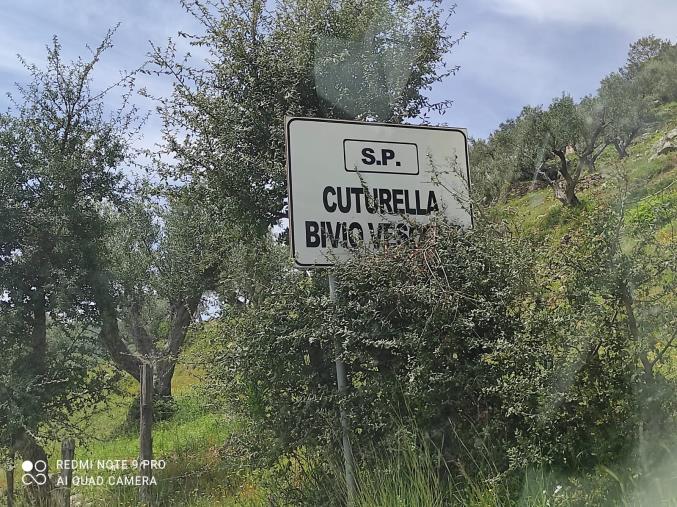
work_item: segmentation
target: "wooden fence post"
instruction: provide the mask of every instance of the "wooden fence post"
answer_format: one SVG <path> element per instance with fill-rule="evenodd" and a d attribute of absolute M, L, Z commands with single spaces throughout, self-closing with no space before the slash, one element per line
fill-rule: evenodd
<path fill-rule="evenodd" d="M 65 507 L 70 507 L 71 488 L 72 482 L 73 471 L 70 465 L 75 455 L 75 443 L 73 439 L 66 439 L 62 441 L 61 450 L 61 458 L 63 463 L 66 464 L 61 471 L 61 476 L 63 485 L 62 488 L 62 505 Z"/>
<path fill-rule="evenodd" d="M 12 452 L 10 466 L 6 469 L 6 473 L 7 493 L 6 491 L 7 499 L 7 507 L 14 507 L 14 468 L 15 456 Z"/>
<path fill-rule="evenodd" d="M 141 367 L 141 386 L 140 409 L 140 434 L 139 438 L 140 450 L 140 474 L 143 478 L 139 491 L 140 502 L 145 505 L 150 505 L 152 501 L 151 488 L 149 482 L 152 476 L 151 462 L 153 454 L 152 445 L 153 401 L 153 366 L 144 362 Z"/>

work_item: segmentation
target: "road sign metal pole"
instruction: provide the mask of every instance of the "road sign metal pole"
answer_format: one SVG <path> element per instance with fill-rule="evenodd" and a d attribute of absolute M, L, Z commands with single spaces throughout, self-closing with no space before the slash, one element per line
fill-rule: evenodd
<path fill-rule="evenodd" d="M 341 403 L 339 408 L 342 433 L 342 439 L 346 480 L 348 505 L 353 506 L 356 494 L 356 486 L 354 460 L 349 435 L 350 430 L 347 415 L 343 404 Z M 342 402 L 344 400 L 347 390 L 347 379 L 345 365 L 341 357 L 342 349 L 342 344 L 338 337 L 334 336 L 335 360 L 338 390 Z M 333 274 L 329 274 L 329 280 L 330 298 L 332 302 L 336 303 L 336 279 Z"/>

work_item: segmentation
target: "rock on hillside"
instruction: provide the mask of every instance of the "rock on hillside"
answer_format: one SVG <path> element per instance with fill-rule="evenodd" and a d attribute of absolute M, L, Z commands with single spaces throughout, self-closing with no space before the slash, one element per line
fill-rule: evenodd
<path fill-rule="evenodd" d="M 677 128 L 670 130 L 663 138 L 662 137 L 659 141 L 654 147 L 653 154 L 650 158 L 652 160 L 659 156 L 670 152 L 677 151 Z"/>

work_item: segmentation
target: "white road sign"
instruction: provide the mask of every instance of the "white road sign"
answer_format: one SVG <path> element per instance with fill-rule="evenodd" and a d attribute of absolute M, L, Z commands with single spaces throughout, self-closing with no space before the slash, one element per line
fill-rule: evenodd
<path fill-rule="evenodd" d="M 291 247 L 297 267 L 308 268 L 334 265 L 335 260 L 350 255 L 355 248 L 364 247 L 375 250 L 386 244 L 407 240 L 415 225 L 427 223 L 438 212 L 463 227 L 471 227 L 472 219 L 468 206 L 469 181 L 466 130 L 453 128 L 385 124 L 306 118 L 286 118 L 289 211 Z"/>

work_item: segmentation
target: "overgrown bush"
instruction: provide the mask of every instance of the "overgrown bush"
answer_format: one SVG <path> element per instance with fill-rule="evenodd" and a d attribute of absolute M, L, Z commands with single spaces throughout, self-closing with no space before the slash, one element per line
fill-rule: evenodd
<path fill-rule="evenodd" d="M 532 244 L 506 225 L 481 219 L 474 230 L 463 231 L 441 222 L 429 227 L 418 243 L 388 247 L 378 254 L 363 253 L 334 268 L 338 283 L 337 302 L 330 301 L 326 271 L 300 272 L 280 263 L 274 280 L 255 302 L 231 309 L 212 337 L 219 353 L 213 359 L 211 392 L 251 418 L 254 423 L 274 437 L 268 443 L 272 460 L 304 449 L 315 465 L 301 468 L 328 474 L 326 464 L 336 460 L 339 440 L 338 407 L 343 403 L 349 415 L 354 448 L 360 464 L 378 463 L 377 446 L 392 439 L 402 419 L 410 421 L 442 454 L 439 473 L 461 476 L 483 462 L 488 483 L 495 477 L 520 496 L 525 470 L 543 469 L 558 476 L 584 477 L 603 465 L 627 464 L 652 451 L 646 442 L 657 442 L 673 428 L 675 388 L 659 371 L 668 315 L 656 319 L 642 300 L 633 300 L 666 275 L 650 272 L 651 265 L 663 265 L 648 255 L 651 251 L 631 229 L 625 231 L 622 211 L 608 204 L 592 203 L 558 243 Z M 349 373 L 349 394 L 343 401 L 337 394 L 334 367 L 336 337 Z M 622 246 L 632 240 L 632 249 Z"/>
<path fill-rule="evenodd" d="M 304 273 L 280 267 L 280 278 L 259 303 L 233 313 L 224 322 L 213 374 L 215 391 L 226 394 L 227 400 L 276 433 L 288 452 L 302 445 L 336 444 L 338 398 L 334 372 L 334 337 L 341 342 L 348 367 L 351 387 L 348 399 L 341 401 L 349 411 L 356 449 L 367 449 L 393 430 L 392 421 L 404 414 L 411 415 L 419 427 L 441 445 L 450 420 L 461 429 L 493 427 L 491 421 L 500 401 L 487 388 L 494 378 L 496 366 L 486 359 L 503 343 L 510 343 L 521 326 L 517 309 L 528 280 L 528 260 L 523 245 L 495 227 L 484 226 L 466 232 L 442 223 L 430 228 L 420 244 L 395 246 L 379 255 L 365 254 L 337 267 L 338 303 L 330 302 L 325 272 Z M 446 449 L 449 459 L 454 455 L 454 449 Z"/>
<path fill-rule="evenodd" d="M 493 388 L 502 402 L 504 417 L 519 419 L 517 437 L 508 451 L 512 467 L 518 469 L 537 463 L 546 464 L 568 474 L 584 473 L 600 465 L 624 464 L 646 469 L 662 459 L 663 450 L 674 433 L 675 385 L 660 372 L 674 337 L 674 255 L 656 240 L 656 225 L 651 217 L 646 217 L 644 228 L 635 227 L 640 214 L 630 212 L 632 227 L 626 230 L 624 223 L 624 207 L 611 203 L 599 203 L 586 214 L 576 229 L 564 235 L 558 244 L 544 246 L 534 254 L 536 275 L 541 282 L 539 290 L 525 300 L 521 317 L 525 327 L 513 343 L 505 344 L 490 356 L 501 371 Z"/>

